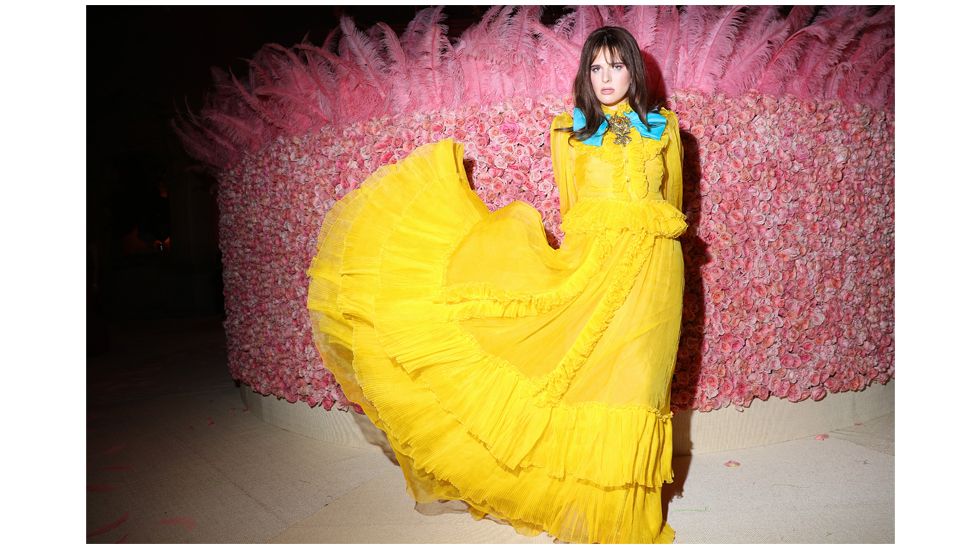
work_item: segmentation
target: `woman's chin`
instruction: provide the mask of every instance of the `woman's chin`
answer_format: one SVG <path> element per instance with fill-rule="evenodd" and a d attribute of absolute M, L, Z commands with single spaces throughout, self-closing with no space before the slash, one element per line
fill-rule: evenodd
<path fill-rule="evenodd" d="M 615 106 L 625 99 L 622 97 L 616 99 L 604 98 L 598 94 L 598 99 L 602 105 L 609 107 Z"/>

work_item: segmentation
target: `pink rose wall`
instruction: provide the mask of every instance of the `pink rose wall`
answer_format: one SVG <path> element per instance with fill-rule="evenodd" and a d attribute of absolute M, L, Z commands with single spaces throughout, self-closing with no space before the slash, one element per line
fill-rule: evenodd
<path fill-rule="evenodd" d="M 661 63 L 661 78 L 678 83 L 665 96 L 680 118 L 685 153 L 685 207 L 690 228 L 682 238 L 686 269 L 685 311 L 672 397 L 672 408 L 706 411 L 772 397 L 798 401 L 886 382 L 894 376 L 894 158 L 893 73 L 878 68 L 893 60 L 893 10 L 837 6 L 815 13 L 811 7 L 795 7 L 782 17 L 767 9 L 689 7 L 678 10 L 670 7 L 580 8 L 551 28 L 540 25 L 532 8 L 497 8 L 440 54 L 469 74 L 476 68 L 464 51 L 520 21 L 536 42 L 533 56 L 546 49 L 552 66 L 572 61 L 588 31 L 605 23 L 626 25 Z M 211 165 L 219 177 L 220 241 L 224 270 L 227 338 L 231 375 L 259 392 L 327 408 L 350 406 L 314 348 L 306 309 L 307 267 L 313 255 L 320 223 L 329 208 L 380 166 L 400 160 L 421 144 L 449 137 L 465 144 L 476 192 L 492 210 L 518 199 L 539 208 L 554 247 L 561 241 L 558 193 L 553 182 L 547 138 L 552 117 L 573 107 L 565 77 L 497 76 L 508 91 L 470 90 L 472 78 L 456 79 L 434 106 L 408 105 L 391 90 L 385 97 L 386 114 L 365 113 L 376 106 L 345 110 L 280 102 L 281 94 L 261 94 L 252 74 L 250 89 L 240 82 L 218 93 L 209 109 L 178 127 L 190 152 Z M 345 19 L 332 72 L 290 53 L 263 60 L 291 70 L 292 83 L 340 76 L 343 56 L 355 55 L 350 43 L 358 31 Z M 761 40 L 772 43 L 768 57 L 749 74 L 713 71 L 716 59 L 750 59 L 739 52 Z M 381 25 L 358 37 L 360 49 L 373 45 L 378 77 L 397 73 Z M 654 14 L 656 35 L 668 34 L 670 40 L 645 39 L 634 21 Z M 441 31 L 437 8 L 417 14 L 428 37 Z M 724 26 L 734 28 L 728 49 L 710 43 Z M 403 55 L 422 55 L 403 37 Z M 531 92 L 522 78 L 544 83 Z M 834 71 L 814 67 L 811 54 Z M 822 27 L 834 34 L 803 31 Z M 481 71 L 495 71 L 482 59 Z M 555 57 L 558 45 L 570 51 Z"/>

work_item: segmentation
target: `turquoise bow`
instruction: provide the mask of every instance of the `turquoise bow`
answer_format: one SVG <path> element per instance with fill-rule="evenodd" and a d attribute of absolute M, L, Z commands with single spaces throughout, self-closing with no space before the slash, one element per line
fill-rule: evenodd
<path fill-rule="evenodd" d="M 644 125 L 635 111 L 631 110 L 626 113 L 632 124 L 642 136 L 660 140 L 665 128 L 667 120 L 664 116 L 658 113 L 647 112 L 646 117 L 649 128 Z M 605 116 L 604 119 L 595 133 L 590 137 L 582 142 L 589 145 L 598 146 L 602 144 L 602 139 L 608 128 L 608 123 Z M 583 128 L 586 123 L 585 116 L 582 111 L 578 107 L 573 110 L 573 130 L 577 131 Z"/>

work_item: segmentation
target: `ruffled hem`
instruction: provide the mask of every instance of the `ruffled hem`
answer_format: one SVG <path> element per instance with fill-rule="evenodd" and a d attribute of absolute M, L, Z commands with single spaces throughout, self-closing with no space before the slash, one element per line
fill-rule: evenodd
<path fill-rule="evenodd" d="M 465 501 L 473 517 L 481 519 L 487 514 L 503 519 L 522 535 L 534 536 L 544 531 L 562 540 L 577 543 L 673 543 L 673 531 L 662 518 L 660 489 L 636 485 L 610 488 L 572 479 L 553 479 L 541 468 L 526 467 L 514 473 L 503 468 L 483 446 L 472 440 L 453 416 L 445 412 L 433 393 L 422 391 L 397 391 L 389 388 L 409 384 L 410 378 L 396 363 L 383 356 L 375 331 L 367 326 L 356 326 L 356 346 L 360 352 L 354 363 L 357 374 L 369 373 L 363 388 L 365 396 L 376 408 L 363 406 L 372 421 L 385 432 L 400 464 L 411 497 L 420 503 L 444 499 Z"/>
<path fill-rule="evenodd" d="M 653 246 L 654 238 L 645 238 L 618 267 L 609 294 L 563 362 L 545 378 L 528 378 L 508 361 L 484 351 L 473 336 L 462 327 L 444 297 L 444 264 L 460 240 L 490 212 L 468 187 L 462 163 L 463 146 L 449 139 L 420 148 L 393 168 L 380 170 L 327 213 L 320 236 L 318 255 L 307 273 L 311 276 L 308 305 L 313 317 L 316 344 L 343 347 L 345 351 L 328 353 L 331 368 L 346 369 L 337 379 L 351 401 L 358 389 L 347 390 L 346 383 L 362 383 L 363 408 L 373 420 L 387 415 L 384 430 L 422 469 L 439 474 L 453 467 L 446 463 L 430 466 L 441 454 L 458 449 L 442 440 L 424 440 L 431 434 L 432 415 L 401 405 L 393 393 L 420 398 L 426 393 L 472 443 L 490 454 L 501 472 L 522 483 L 530 475 L 553 490 L 566 481 L 578 491 L 589 485 L 590 505 L 598 505 L 599 492 L 645 493 L 673 480 L 671 413 L 640 406 L 616 407 L 597 402 L 569 405 L 558 401 L 574 374 L 630 290 L 637 270 Z M 521 295 L 495 306 L 516 316 L 512 303 L 520 304 L 524 313 L 550 306 L 576 292 L 606 253 L 598 249 L 586 258 L 577 278 L 545 297 L 534 301 Z M 484 487 L 473 479 L 469 484 L 447 475 L 463 494 L 443 497 L 481 503 L 507 517 L 525 517 L 528 509 L 509 508 L 499 500 L 484 500 Z M 624 512 L 631 503 L 616 502 L 603 511 Z M 457 433 L 444 431 L 437 436 L 461 440 Z M 514 483 L 507 497 L 526 488 Z M 535 521 L 552 533 L 548 519 Z M 418 382 L 429 391 L 409 391 Z M 615 539 L 615 534 L 603 533 L 599 540 Z M 424 414 L 423 419 L 409 420 L 412 414 Z M 349 365 L 340 357 L 351 356 Z"/>

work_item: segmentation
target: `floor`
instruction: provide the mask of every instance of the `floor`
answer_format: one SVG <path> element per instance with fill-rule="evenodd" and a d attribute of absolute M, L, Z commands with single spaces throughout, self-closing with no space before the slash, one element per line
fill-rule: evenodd
<path fill-rule="evenodd" d="M 547 534 L 529 538 L 490 520 L 474 521 L 467 513 L 421 514 L 407 495 L 401 473 L 381 452 L 329 444 L 266 424 L 243 407 L 238 388 L 228 374 L 220 317 L 125 322 L 110 328 L 110 351 L 88 359 L 87 460 L 87 543 L 554 543 Z M 675 543 L 894 543 L 894 417 L 894 413 L 829 433 L 822 440 L 812 437 L 761 447 L 675 458 L 676 482 L 665 487 L 666 517 L 677 533 Z"/>

